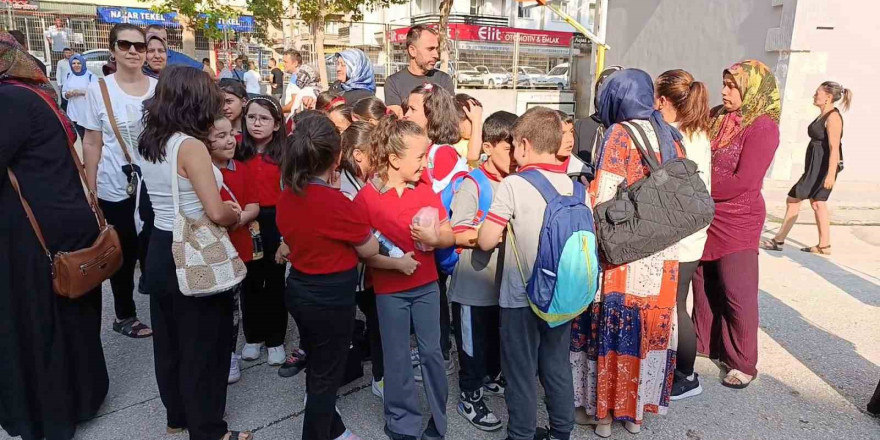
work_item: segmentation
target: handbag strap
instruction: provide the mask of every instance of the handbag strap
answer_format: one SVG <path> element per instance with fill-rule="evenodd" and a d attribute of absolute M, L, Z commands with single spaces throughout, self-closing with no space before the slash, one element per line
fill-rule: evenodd
<path fill-rule="evenodd" d="M 639 124 L 626 121 L 621 124 L 628 133 L 634 145 L 646 162 L 652 173 L 660 169 L 660 165 L 652 148 L 647 135 L 644 130 Z"/>
<path fill-rule="evenodd" d="M 176 216 L 180 211 L 179 189 L 178 174 L 178 156 L 179 150 L 183 142 L 188 137 L 179 133 L 174 135 L 174 140 L 168 145 L 168 149 L 166 152 L 169 162 L 171 170 L 170 169 L 171 187 L 174 211 Z"/>
<path fill-rule="evenodd" d="M 511 243 L 513 248 L 515 261 L 522 280 L 524 290 L 527 286 L 527 282 L 520 261 L 518 247 L 515 235 L 512 227 L 509 221 L 507 224 L 507 230 L 509 235 L 511 239 Z"/>
<path fill-rule="evenodd" d="M 23 88 L 31 91 L 41 98 L 54 113 L 65 132 L 69 152 L 71 155 L 81 181 L 86 190 L 88 202 L 92 211 L 96 218 L 99 228 L 103 229 L 108 225 L 99 204 L 95 192 L 91 190 L 88 184 L 88 180 L 85 174 L 85 168 L 76 151 L 74 146 L 76 137 L 71 127 L 53 99 L 47 96 L 43 93 L 26 84 L 16 81 L 8 80 L 7 84 Z M 42 233 L 29 206 L 21 193 L 19 185 L 14 173 L 11 168 L 7 167 L 7 173 L 13 183 L 13 187 L 16 191 L 31 221 L 31 223 L 47 254 L 50 254 L 42 237 Z"/>
<path fill-rule="evenodd" d="M 106 82 L 104 78 L 100 78 L 99 83 L 104 105 L 113 131 L 129 165 L 133 165 L 133 161 L 128 151 L 128 148 L 122 136 L 117 124 L 114 113 L 109 94 L 109 91 Z"/>
<path fill-rule="evenodd" d="M 18 181 L 13 171 L 9 168 L 6 169 L 12 186 L 17 193 L 27 217 L 38 240 L 50 261 L 52 261 L 52 255 L 48 248 L 40 227 L 35 218 L 30 206 L 24 198 L 21 193 Z"/>

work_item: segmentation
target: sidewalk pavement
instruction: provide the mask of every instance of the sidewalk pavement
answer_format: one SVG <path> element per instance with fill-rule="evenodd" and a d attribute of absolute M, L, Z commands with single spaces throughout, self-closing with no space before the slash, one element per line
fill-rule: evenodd
<path fill-rule="evenodd" d="M 873 225 L 880 226 L 880 183 L 860 182 L 845 181 L 845 174 L 841 174 L 844 180 L 837 182 L 827 204 L 829 208 L 832 225 Z M 763 190 L 769 221 L 779 223 L 785 216 L 787 194 L 796 181 L 765 180 Z M 815 219 L 809 201 L 801 204 L 798 224 L 815 224 Z"/>
<path fill-rule="evenodd" d="M 880 263 L 880 227 L 832 226 L 835 254 L 830 258 L 799 252 L 796 248 L 815 241 L 815 226 L 796 225 L 783 252 L 761 252 L 760 317 L 758 379 L 744 391 L 730 390 L 719 385 L 719 369 L 707 359 L 697 358 L 696 371 L 701 375 L 704 391 L 702 395 L 672 403 L 667 416 L 646 415 L 642 434 L 635 438 L 615 423 L 612 439 L 699 440 L 809 440 L 841 439 L 854 440 L 880 439 L 880 420 L 865 414 L 865 406 L 880 378 Z M 130 340 L 112 332 L 112 295 L 105 285 L 103 342 L 111 381 L 109 393 L 97 417 L 80 425 L 76 440 L 186 440 L 186 435 L 165 435 L 165 412 L 156 389 L 151 340 Z M 264 360 L 243 363 L 242 381 L 229 387 L 226 416 L 231 428 L 254 430 L 256 440 L 291 440 L 300 438 L 303 418 L 304 374 L 284 380 Z M 348 427 L 366 440 L 384 440 L 382 402 L 371 393 L 369 380 L 365 378 L 344 387 L 339 393 L 338 407 Z M 457 376 L 450 376 L 448 440 L 502 440 L 506 432 L 485 433 L 474 429 L 456 413 Z M 503 400 L 493 396 L 487 402 L 503 422 L 508 418 Z M 148 297 L 135 295 L 140 317 L 149 322 Z M 599 438 L 587 427 L 576 427 L 571 439 L 582 440 Z M 539 403 L 539 424 L 547 424 L 546 409 Z M 288 346 L 296 346 L 295 325 L 291 325 Z M 427 404 L 422 397 L 422 409 L 427 415 Z M 768 223 L 769 233 L 779 225 Z M 365 364 L 365 375 L 369 377 L 369 364 Z M 10 438 L 0 432 L 0 440 Z"/>

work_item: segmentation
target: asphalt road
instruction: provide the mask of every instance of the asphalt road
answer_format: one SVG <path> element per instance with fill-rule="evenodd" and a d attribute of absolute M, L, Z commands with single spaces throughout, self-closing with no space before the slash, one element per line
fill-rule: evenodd
<path fill-rule="evenodd" d="M 815 226 L 798 225 L 791 237 L 796 240 L 781 253 L 761 253 L 761 317 L 759 378 L 743 392 L 720 387 L 718 369 L 706 359 L 698 359 L 696 367 L 703 379 L 704 394 L 675 403 L 666 416 L 648 415 L 640 438 L 705 440 L 716 439 L 880 439 L 880 421 L 865 414 L 864 408 L 880 376 L 880 227 L 833 227 L 834 256 L 826 258 L 796 251 L 800 244 L 816 244 Z M 136 439 L 182 440 L 187 437 L 165 435 L 165 410 L 160 401 L 154 378 L 151 340 L 130 340 L 110 331 L 113 307 L 109 286 L 105 286 L 103 342 L 111 381 L 109 393 L 98 417 L 81 425 L 76 438 L 85 440 Z M 282 380 L 264 360 L 260 362 L 244 363 L 242 381 L 229 387 L 227 418 L 231 428 L 253 430 L 258 440 L 300 439 L 303 413 L 304 375 Z M 368 379 L 359 380 L 339 391 L 338 407 L 349 427 L 366 440 L 384 440 L 382 404 L 371 392 Z M 448 440 L 479 439 L 503 439 L 506 432 L 484 433 L 473 428 L 456 413 L 457 379 L 450 377 Z M 507 416 L 502 398 L 489 398 L 489 404 L 504 421 Z M 137 294 L 136 300 L 141 318 L 149 322 L 147 298 Z M 585 427 L 576 427 L 572 439 L 599 438 Z M 617 424 L 612 437 L 616 439 L 634 438 Z M 290 345 L 295 344 L 295 326 L 291 325 Z M 539 408 L 539 418 L 546 424 L 546 410 Z"/>

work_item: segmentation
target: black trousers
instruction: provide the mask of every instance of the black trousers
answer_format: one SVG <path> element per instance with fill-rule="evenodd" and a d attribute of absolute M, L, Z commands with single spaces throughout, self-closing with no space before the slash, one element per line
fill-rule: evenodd
<path fill-rule="evenodd" d="M 299 305 L 291 309 L 291 314 L 305 334 L 301 337 L 302 347 L 308 355 L 308 363 L 306 371 L 306 387 L 307 399 L 304 416 L 302 436 L 302 440 L 332 440 L 342 435 L 347 428 L 335 408 L 337 391 L 343 379 L 354 325 L 355 313 L 355 306 L 332 307 L 328 306 L 309 306 Z"/>
<path fill-rule="evenodd" d="M 459 374 L 459 387 L 462 392 L 473 392 L 483 387 L 485 376 L 496 377 L 501 372 L 500 355 L 500 307 L 496 306 L 479 307 L 475 306 L 468 306 L 453 302 L 452 306 L 453 320 L 460 369 Z"/>
<path fill-rule="evenodd" d="M 439 276 L 438 283 L 440 291 L 440 345 L 444 360 L 449 360 L 451 347 L 450 340 L 451 327 L 450 326 L 450 315 L 449 302 L 447 294 L 447 281 L 449 276 L 441 272 L 438 265 L 438 274 Z"/>
<path fill-rule="evenodd" d="M 149 284 L 151 316 L 156 377 L 161 399 L 167 411 L 167 426 L 174 428 L 187 428 L 190 440 L 219 440 L 228 430 L 224 419 L 227 391 L 227 381 L 230 364 L 230 341 L 232 337 L 233 309 L 233 290 L 204 297 L 187 297 L 179 291 L 171 249 L 171 232 L 154 229 L 151 239 L 147 279 Z"/>
<path fill-rule="evenodd" d="M 379 381 L 384 377 L 384 360 L 382 348 L 381 335 L 379 325 L 374 288 L 370 288 L 358 293 L 356 297 L 358 307 L 366 317 L 366 324 L 370 347 L 370 359 L 372 366 L 372 372 L 374 380 Z"/>
<path fill-rule="evenodd" d="M 133 297 L 134 289 L 134 274 L 136 264 L 140 256 L 142 264 L 146 253 L 146 246 L 142 247 L 136 230 L 134 218 L 135 206 L 135 200 L 133 196 L 118 202 L 112 202 L 99 199 L 99 204 L 108 223 L 113 225 L 118 234 L 122 248 L 123 260 L 122 266 L 110 279 L 111 288 L 114 298 L 115 315 L 118 320 L 123 320 L 136 316 L 136 308 Z"/>
<path fill-rule="evenodd" d="M 245 338 L 247 343 L 264 343 L 268 347 L 275 347 L 284 344 L 288 321 L 284 299 L 284 285 L 285 265 L 275 263 L 275 255 L 280 243 L 280 236 L 275 221 L 275 209 L 262 207 L 258 218 L 264 250 L 264 258 L 247 263 L 248 274 L 243 284 L 241 299 L 242 321 Z"/>
<path fill-rule="evenodd" d="M 693 372 L 696 355 L 697 347 L 695 328 L 691 317 L 687 311 L 687 299 L 689 292 L 690 285 L 696 270 L 699 265 L 700 261 L 682 262 L 679 265 L 679 277 L 677 295 L 677 308 L 678 342 L 676 370 L 689 377 Z"/>

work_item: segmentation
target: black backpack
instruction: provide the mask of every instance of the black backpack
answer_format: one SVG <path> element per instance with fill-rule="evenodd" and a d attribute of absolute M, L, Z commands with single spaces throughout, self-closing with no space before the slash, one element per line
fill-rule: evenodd
<path fill-rule="evenodd" d="M 710 224 L 714 216 L 714 203 L 698 173 L 697 165 L 691 160 L 681 157 L 659 164 L 645 132 L 638 124 L 625 122 L 621 125 L 627 130 L 631 139 L 650 169 L 650 174 L 627 187 L 625 181 L 621 183 L 614 198 L 596 206 L 594 215 L 600 254 L 606 262 L 616 265 L 626 264 L 650 256 L 667 248 Z"/>

